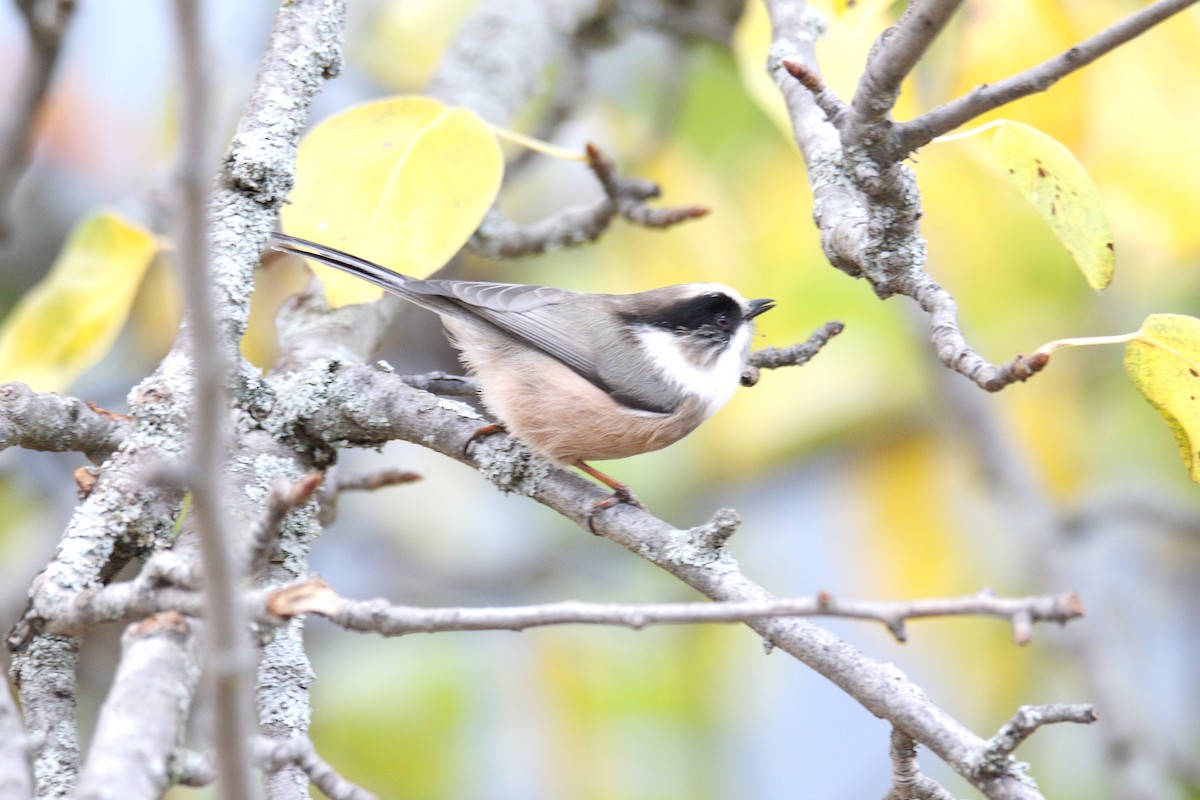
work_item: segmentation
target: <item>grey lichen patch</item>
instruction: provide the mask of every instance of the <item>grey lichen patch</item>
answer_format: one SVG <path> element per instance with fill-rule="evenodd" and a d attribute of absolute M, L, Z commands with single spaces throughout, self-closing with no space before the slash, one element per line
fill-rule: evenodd
<path fill-rule="evenodd" d="M 531 496 L 535 494 L 540 484 L 551 473 L 553 466 L 546 460 L 537 456 L 516 440 L 507 437 L 493 436 L 478 443 L 477 462 L 481 473 L 504 493 L 513 493 Z"/>
<path fill-rule="evenodd" d="M 486 419 L 467 403 L 457 400 L 449 398 L 437 397 L 430 395 L 436 399 L 436 407 L 440 409 L 450 411 L 463 418 L 476 421 L 482 421 Z"/>
<path fill-rule="evenodd" d="M 732 509 L 724 508 L 715 513 L 713 518 L 703 525 L 688 529 L 671 531 L 666 545 L 657 560 L 703 568 L 722 573 L 738 570 L 738 564 L 724 545 L 741 521 L 740 516 Z"/>
<path fill-rule="evenodd" d="M 327 359 L 319 359 L 302 371 L 289 373 L 272 381 L 275 392 L 274 404 L 268 418 L 263 421 L 263 428 L 277 437 L 289 437 L 302 421 L 309 418 L 335 401 L 331 386 L 335 380 L 339 362 Z"/>

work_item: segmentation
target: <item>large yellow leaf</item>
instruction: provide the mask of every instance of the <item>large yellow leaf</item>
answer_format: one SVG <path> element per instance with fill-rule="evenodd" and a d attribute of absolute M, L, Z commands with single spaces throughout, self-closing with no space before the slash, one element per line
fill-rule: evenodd
<path fill-rule="evenodd" d="M 77 224 L 48 275 L 22 298 L 0 330 L 0 382 L 21 381 L 40 391 L 61 391 L 106 354 L 124 324 L 139 285 L 157 250 L 153 234 L 128 222 L 112 212 L 100 212 Z"/>
<path fill-rule="evenodd" d="M 1177 442 L 1182 457 L 1192 480 L 1200 483 L 1200 453 L 1197 449 L 1200 436 L 1200 320 L 1185 315 L 1162 314 L 1149 316 L 1144 322 L 1137 337 L 1126 345 L 1125 368 L 1132 381 L 1168 424 Z"/>
<path fill-rule="evenodd" d="M 356 107 L 325 120 L 313 129 L 299 147 L 296 186 L 281 215 L 286 232 L 344 250 L 410 275 L 423 277 L 447 262 L 477 227 L 498 192 L 503 171 L 502 154 L 495 137 L 484 122 L 467 109 L 449 107 L 428 97 L 397 97 Z M 333 307 L 376 299 L 381 291 L 362 281 L 327 268 L 315 267 Z"/>
<path fill-rule="evenodd" d="M 1083 168 L 1066 147 L 1044 133 L 1027 125 L 1006 120 L 998 125 L 993 141 L 993 148 L 1006 175 L 1022 196 L 1032 204 L 1067 250 L 1093 289 L 1102 290 L 1111 282 L 1114 265 L 1112 236 L 1093 183 Z"/>

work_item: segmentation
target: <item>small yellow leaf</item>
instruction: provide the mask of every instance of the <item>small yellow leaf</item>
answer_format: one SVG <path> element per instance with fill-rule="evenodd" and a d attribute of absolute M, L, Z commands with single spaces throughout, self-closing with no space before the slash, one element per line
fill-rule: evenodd
<path fill-rule="evenodd" d="M 1111 281 L 1114 267 L 1114 253 L 1111 233 L 1094 185 L 1082 166 L 1065 146 L 1035 128 L 1005 119 L 998 126 L 993 141 L 993 148 L 1005 173 L 1021 195 L 1033 205 L 1077 264 L 1091 287 L 1097 291 L 1106 288 Z"/>
<path fill-rule="evenodd" d="M 76 225 L 49 273 L 22 298 L 0 329 L 0 382 L 21 381 L 40 391 L 63 391 L 81 373 L 99 361 L 109 350 L 125 322 L 140 283 L 158 248 L 152 233 L 126 221 L 113 212 L 99 212 Z"/>
<path fill-rule="evenodd" d="M 319 123 L 299 146 L 296 186 L 281 215 L 286 232 L 344 250 L 406 274 L 424 277 L 447 262 L 473 233 L 497 195 L 504 168 L 501 151 L 494 135 L 480 118 L 466 109 L 449 107 L 433 99 L 413 96 L 392 98 L 355 107 Z M 379 288 L 328 268 L 314 267 L 332 306 L 369 301 L 381 295 Z"/>
<path fill-rule="evenodd" d="M 1132 381 L 1168 424 L 1176 440 L 1186 467 L 1193 481 L 1200 482 L 1200 453 L 1196 450 L 1200 439 L 1200 327 L 1200 320 L 1186 315 L 1161 314 L 1148 316 L 1140 330 L 1140 335 L 1126 346 L 1125 368 Z"/>

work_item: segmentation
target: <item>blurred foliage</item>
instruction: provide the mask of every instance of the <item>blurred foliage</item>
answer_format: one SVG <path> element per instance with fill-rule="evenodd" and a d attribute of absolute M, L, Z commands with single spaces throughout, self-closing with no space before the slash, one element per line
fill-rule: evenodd
<path fill-rule="evenodd" d="M 600 94 L 557 134 L 564 146 L 596 141 L 627 174 L 659 181 L 665 204 L 707 205 L 710 216 L 664 232 L 617 224 L 595 245 L 510 264 L 471 263 L 469 276 L 617 292 L 701 279 L 725 282 L 779 304 L 761 319 L 756 346 L 791 344 L 832 318 L 847 329 L 806 367 L 769 372 L 694 435 L 668 450 L 605 466 L 675 525 L 697 525 L 721 505 L 735 504 L 747 522 L 730 544 L 748 572 L 779 594 L 834 593 L 882 599 L 969 593 L 988 585 L 1004 595 L 1040 590 L 1012 508 L 997 507 L 977 458 L 949 421 L 942 370 L 930 353 L 925 320 L 904 297 L 885 301 L 825 263 L 811 219 L 811 197 L 789 133 L 757 102 L 774 91 L 749 55 L 765 22 L 755 1 L 732 50 L 698 43 L 682 54 L 641 37 L 592 59 Z M 736 627 L 632 632 L 583 629 L 379 640 L 315 630 L 314 733 L 324 756 L 342 772 L 388 798 L 791 798 L 802 785 L 824 798 L 882 796 L 888 776 L 885 726 L 787 657 L 761 658 L 753 636 Z M 1049 89 L 991 114 L 1032 125 L 1066 145 L 1091 176 L 1113 231 L 1115 280 L 1101 296 L 1091 291 L 1053 234 L 999 173 L 985 136 L 928 146 L 911 160 L 923 193 L 931 273 L 957 297 L 965 335 L 996 363 L 1059 338 L 1132 332 L 1151 313 L 1197 314 L 1200 301 L 1199 157 L 1200 19 L 1193 10 L 1163 25 Z M 347 597 L 384 593 L 396 602 L 474 604 L 547 601 L 575 595 L 616 601 L 694 599 L 673 581 L 524 501 L 503 497 L 466 469 L 411 450 L 347 463 L 420 462 L 424 485 L 343 504 L 342 520 L 317 547 L 322 570 Z M 1143 486 L 1196 507 L 1170 432 L 1123 374 L 1119 347 L 1063 350 L 1036 379 L 985 399 L 1040 486 L 1066 510 Z M 1014 648 L 1008 626 L 984 619 L 916 622 L 903 649 L 870 625 L 831 626 L 875 657 L 895 662 L 956 716 L 986 736 L 1021 703 L 1088 699 L 1088 691 L 1064 654 L 1060 630 L 1040 628 L 1030 648 Z M 1156 674 L 1189 675 L 1195 597 L 1183 594 L 1199 568 L 1195 546 L 1120 529 L 1066 577 L 1093 613 L 1081 623 L 1109 632 L 1113 659 L 1156 653 Z M 906 85 L 896 117 L 903 119 L 1048 58 L 1140 6 L 1125 0 L 971 0 Z M 170 150 L 164 141 L 143 147 L 163 118 L 161 106 L 137 120 L 136 154 L 124 153 L 131 111 L 86 84 L 86 73 L 67 64 L 46 130 L 40 184 L 75 198 L 83 184 L 123 198 L 154 181 L 146 174 L 105 183 L 115 168 L 155 170 L 141 162 Z M 349 80 L 329 89 L 343 103 L 418 89 L 471 2 L 377 2 L 354 20 L 348 44 Z M 179 304 L 166 271 L 154 266 L 142 288 L 130 326 L 106 361 L 80 377 L 74 390 L 115 403 L 170 345 Z M 1038 733 L 1019 752 L 1056 798 L 1103 798 L 1104 739 L 1095 727 Z M 586 167 L 537 156 L 513 167 L 500 201 L 514 219 L 531 221 L 599 193 Z M 843 98 L 851 94 L 866 52 L 899 3 L 838 3 L 818 50 L 826 80 Z M 1132 707 L 1163 716 L 1148 727 L 1187 753 L 1200 741 L 1200 700 L 1177 678 L 1147 682 Z M 271 318 L 283 298 L 308 278 L 299 268 L 272 262 L 262 273 L 245 351 L 260 367 L 271 363 Z M 44 490 L 62 514 L 72 501 L 69 473 L 38 480 L 8 453 L 0 465 L 0 502 L 20 497 L 22 512 L 0 521 L 0 536 L 29 525 L 31 493 Z M 62 219 L 40 212 L 28 203 L 28 230 L 61 238 Z M 970 793 L 926 754 L 921 762 L 962 797 Z M 1137 597 L 1154 611 L 1134 618 L 1120 604 Z"/>

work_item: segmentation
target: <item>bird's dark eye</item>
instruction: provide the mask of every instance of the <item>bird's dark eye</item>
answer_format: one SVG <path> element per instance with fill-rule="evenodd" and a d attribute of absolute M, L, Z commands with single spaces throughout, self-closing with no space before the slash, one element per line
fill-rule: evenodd
<path fill-rule="evenodd" d="M 731 326 L 731 320 L 728 314 L 722 312 L 714 316 L 714 324 L 719 328 L 723 330 L 728 330 Z"/>

